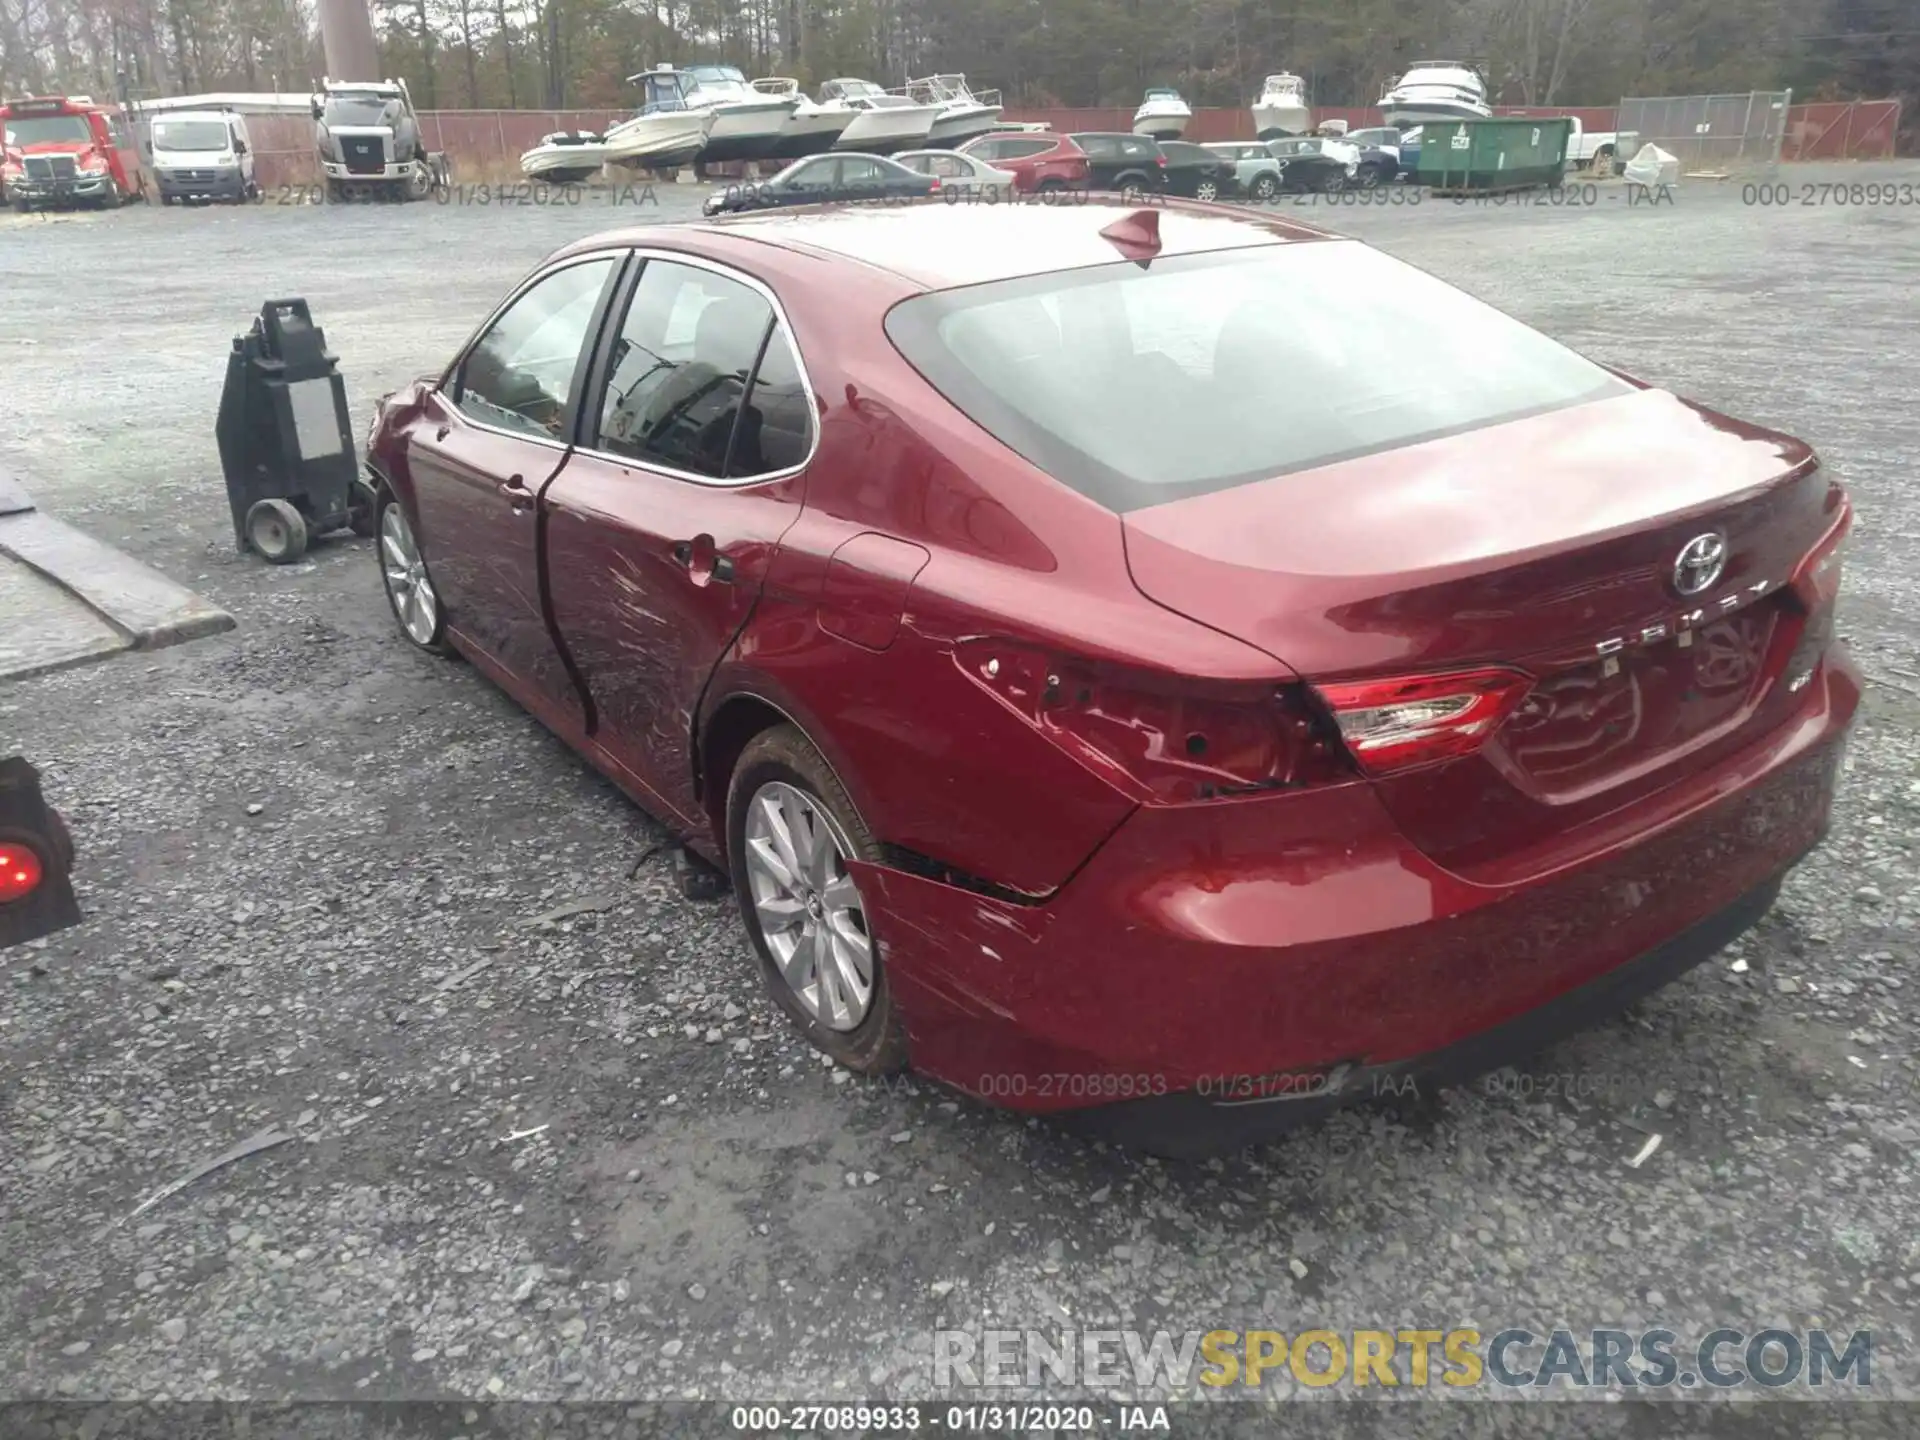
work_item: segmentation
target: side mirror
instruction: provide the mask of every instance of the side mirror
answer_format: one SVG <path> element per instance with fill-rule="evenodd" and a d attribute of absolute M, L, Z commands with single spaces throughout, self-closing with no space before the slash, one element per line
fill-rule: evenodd
<path fill-rule="evenodd" d="M 320 101 L 316 99 L 310 103 L 310 110 L 312 119 L 317 122 L 323 118 L 323 107 Z"/>
<path fill-rule="evenodd" d="M 236 155 L 244 155 L 248 153 L 248 147 L 245 141 L 236 137 L 233 142 L 233 150 Z"/>

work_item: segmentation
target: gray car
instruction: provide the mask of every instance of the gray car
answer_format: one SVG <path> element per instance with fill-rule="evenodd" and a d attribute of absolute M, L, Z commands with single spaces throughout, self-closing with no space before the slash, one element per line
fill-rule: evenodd
<path fill-rule="evenodd" d="M 1281 167 L 1265 142 L 1214 142 L 1203 147 L 1233 164 L 1240 194 L 1261 202 L 1272 200 L 1282 189 Z"/>

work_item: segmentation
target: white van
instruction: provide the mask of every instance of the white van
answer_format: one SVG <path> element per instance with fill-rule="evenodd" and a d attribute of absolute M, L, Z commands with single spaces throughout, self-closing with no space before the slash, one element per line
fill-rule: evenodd
<path fill-rule="evenodd" d="M 235 112 L 209 110 L 160 113 L 152 118 L 149 143 L 152 169 L 163 205 L 192 200 L 221 200 L 237 204 L 256 198 L 255 162 L 245 117 Z"/>

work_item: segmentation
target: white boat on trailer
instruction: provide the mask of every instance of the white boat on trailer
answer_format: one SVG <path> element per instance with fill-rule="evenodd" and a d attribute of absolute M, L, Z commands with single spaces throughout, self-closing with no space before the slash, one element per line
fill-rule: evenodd
<path fill-rule="evenodd" d="M 1183 135 L 1192 117 L 1191 109 L 1175 89 L 1164 87 L 1147 89 L 1143 102 L 1136 111 L 1133 123 L 1133 133 L 1159 140 L 1177 140 Z"/>
<path fill-rule="evenodd" d="M 1266 75 L 1261 93 L 1250 108 L 1257 137 L 1263 141 L 1307 134 L 1311 128 L 1311 112 L 1306 100 L 1304 83 L 1299 76 L 1286 72 Z"/>
<path fill-rule="evenodd" d="M 804 158 L 830 150 L 858 113 L 846 107 L 818 103 L 806 96 L 794 79 L 783 77 L 765 77 L 751 81 L 753 90 L 760 94 L 794 100 L 794 108 L 782 127 L 768 158 L 784 160 Z"/>
<path fill-rule="evenodd" d="M 523 154 L 520 161 L 522 170 L 529 178 L 556 184 L 574 184 L 590 179 L 600 171 L 607 159 L 608 149 L 604 135 L 592 132 L 554 132 L 544 137 L 539 145 Z"/>
<path fill-rule="evenodd" d="M 633 117 L 610 128 L 604 136 L 605 160 L 610 164 L 668 172 L 694 160 L 706 144 L 715 117 L 711 110 L 697 110 L 688 105 L 682 76 L 670 66 L 663 66 L 628 78 L 642 88 L 643 104 Z"/>
<path fill-rule="evenodd" d="M 727 64 L 694 64 L 681 69 L 689 108 L 711 111 L 714 117 L 705 146 L 695 159 L 696 166 L 771 158 L 785 125 L 797 107 L 799 95 L 771 95 L 754 90 L 738 68 Z"/>
<path fill-rule="evenodd" d="M 1471 65 L 1454 61 L 1425 61 L 1415 64 L 1378 102 L 1386 124 L 1402 130 L 1431 121 L 1486 118 L 1493 114 L 1487 100 L 1485 82 Z"/>
<path fill-rule="evenodd" d="M 994 89 L 975 94 L 968 86 L 964 74 L 951 73 L 910 80 L 906 88 L 906 97 L 917 103 L 938 105 L 940 110 L 930 129 L 924 148 L 957 148 L 995 129 L 1002 109 L 1000 93 Z"/>
<path fill-rule="evenodd" d="M 819 106 L 849 111 L 852 117 L 831 148 L 838 150 L 887 155 L 901 151 L 928 147 L 930 130 L 944 107 L 938 104 L 917 102 L 902 95 L 890 93 L 872 81 L 846 76 L 825 82 L 819 92 Z"/>

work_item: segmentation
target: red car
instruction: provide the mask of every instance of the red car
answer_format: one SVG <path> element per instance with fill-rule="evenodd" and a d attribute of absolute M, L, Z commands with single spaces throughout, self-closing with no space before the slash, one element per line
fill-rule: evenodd
<path fill-rule="evenodd" d="M 1038 132 L 989 134 L 960 147 L 960 152 L 1014 174 L 1014 191 L 1025 194 L 1087 189 L 1091 174 L 1091 162 L 1085 151 L 1069 136 Z"/>
<path fill-rule="evenodd" d="M 1074 1110 L 1098 1131 L 1171 1155 L 1218 1148 L 1354 1098 L 1470 1073 L 1610 1011 L 1712 953 L 1766 911 L 1787 871 L 1822 837 L 1860 682 L 1832 631 L 1849 500 L 1806 445 L 1611 372 L 1409 265 L 1298 223 L 1193 206 L 951 207 L 935 202 L 868 211 L 799 211 L 603 234 L 560 251 L 514 291 L 446 370 L 383 401 L 371 443 L 386 593 L 409 641 L 459 651 L 730 877 L 768 987 L 812 1044 L 861 1073 L 912 1066 L 982 1098 L 1034 1111 Z"/>

